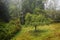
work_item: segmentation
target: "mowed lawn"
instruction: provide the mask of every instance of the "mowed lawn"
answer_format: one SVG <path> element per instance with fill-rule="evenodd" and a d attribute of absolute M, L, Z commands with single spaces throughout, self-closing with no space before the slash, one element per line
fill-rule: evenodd
<path fill-rule="evenodd" d="M 35 28 L 30 26 L 28 27 L 22 27 L 22 30 L 18 33 L 14 36 L 16 37 L 14 37 L 10 40 L 60 40 L 60 23 L 53 23 L 53 24 L 41 26 L 37 26 L 37 30 L 39 30 L 35 32 L 34 29 Z"/>

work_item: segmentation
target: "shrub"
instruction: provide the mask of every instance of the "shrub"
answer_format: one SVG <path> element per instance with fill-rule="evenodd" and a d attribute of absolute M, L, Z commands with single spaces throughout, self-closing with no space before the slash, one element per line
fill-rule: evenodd
<path fill-rule="evenodd" d="M 13 20 L 8 23 L 3 23 L 5 24 L 1 23 L 0 26 L 0 40 L 10 40 L 17 32 L 21 30 L 21 28 L 20 24 L 18 20 Z"/>

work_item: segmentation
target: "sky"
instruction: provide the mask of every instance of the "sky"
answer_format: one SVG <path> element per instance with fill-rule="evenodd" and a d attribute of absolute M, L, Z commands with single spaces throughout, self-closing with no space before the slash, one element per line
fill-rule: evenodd
<path fill-rule="evenodd" d="M 45 5 L 45 9 L 48 8 L 54 7 L 52 8 L 54 8 L 55 6 L 56 10 L 60 10 L 60 0 L 47 0 L 45 4 L 43 5 Z"/>
<path fill-rule="evenodd" d="M 57 4 L 57 9 L 60 9 L 60 0 L 56 0 L 58 1 Z"/>

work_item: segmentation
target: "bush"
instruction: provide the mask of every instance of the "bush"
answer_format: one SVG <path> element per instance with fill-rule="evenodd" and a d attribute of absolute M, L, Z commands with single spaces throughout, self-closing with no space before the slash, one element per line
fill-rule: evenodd
<path fill-rule="evenodd" d="M 8 23 L 3 23 L 5 24 L 1 23 L 0 26 L 0 40 L 10 40 L 17 32 L 21 30 L 21 28 L 20 24 L 18 20 L 13 20 Z"/>

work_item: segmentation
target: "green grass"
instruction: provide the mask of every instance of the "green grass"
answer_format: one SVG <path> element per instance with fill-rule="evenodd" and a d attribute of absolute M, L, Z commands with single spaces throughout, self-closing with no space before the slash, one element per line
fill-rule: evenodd
<path fill-rule="evenodd" d="M 21 31 L 17 34 L 15 34 L 17 35 L 10 40 L 60 40 L 60 23 L 56 23 L 48 25 L 40 26 L 37 27 L 38 31 L 36 32 L 34 32 L 34 27 L 29 27 L 31 26 L 27 27 L 22 27 L 22 31 Z"/>

